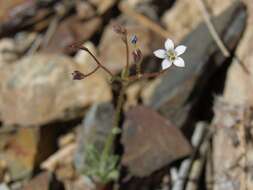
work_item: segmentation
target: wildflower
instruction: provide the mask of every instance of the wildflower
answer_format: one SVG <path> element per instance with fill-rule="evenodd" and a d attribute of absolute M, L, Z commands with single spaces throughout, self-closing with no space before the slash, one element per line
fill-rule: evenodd
<path fill-rule="evenodd" d="M 165 42 L 165 49 L 159 49 L 153 52 L 155 56 L 161 59 L 163 59 L 162 64 L 162 68 L 163 70 L 168 68 L 173 64 L 178 67 L 185 67 L 185 63 L 183 59 L 180 57 L 179 56 L 183 54 L 186 50 L 187 47 L 182 45 L 178 46 L 174 49 L 174 44 L 172 40 L 168 39 Z"/>

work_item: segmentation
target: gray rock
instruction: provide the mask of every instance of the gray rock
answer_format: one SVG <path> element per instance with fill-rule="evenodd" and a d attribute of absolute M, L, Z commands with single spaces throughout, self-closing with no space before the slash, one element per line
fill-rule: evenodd
<path fill-rule="evenodd" d="M 0 190 L 9 190 L 8 186 L 7 185 L 3 183 L 4 184 L 0 184 Z"/>
<path fill-rule="evenodd" d="M 197 6 L 196 2 L 194 2 L 187 0 L 181 0 L 179 1 L 175 1 L 175 2 L 171 8 L 166 10 L 166 11 L 162 16 L 161 21 L 167 30 L 171 33 L 170 38 L 173 38 L 173 40 L 178 42 L 180 41 L 199 24 L 203 21 L 203 17 L 199 6 Z M 213 16 L 216 16 L 220 14 L 227 8 L 233 4 L 233 1 L 229 0 L 205 0 L 205 3 L 208 8 L 209 13 Z"/>
<path fill-rule="evenodd" d="M 96 148 L 100 151 L 102 151 L 106 139 L 111 130 L 113 125 L 113 121 L 114 109 L 112 104 L 110 103 L 103 103 L 101 104 L 96 104 L 91 107 L 86 115 L 86 116 L 80 128 L 78 140 L 78 146 L 77 151 L 75 155 L 75 165 L 78 170 L 83 170 L 85 167 L 85 151 L 87 150 L 87 146 L 90 145 L 95 145 Z"/>
<path fill-rule="evenodd" d="M 157 80 L 158 85 L 155 87 L 149 105 L 161 112 L 165 116 L 170 119 L 174 123 L 180 126 L 185 122 L 192 107 L 202 93 L 203 89 L 214 72 L 218 70 L 226 59 L 221 53 L 211 36 L 205 24 L 202 23 L 180 43 L 188 46 L 187 52 L 182 56 L 186 62 L 186 66 L 183 70 L 173 66 L 169 71 Z M 214 18 L 213 21 L 215 27 L 218 33 L 222 38 L 226 46 L 231 50 L 235 48 L 241 36 L 245 26 L 246 14 L 244 7 L 241 3 L 234 3 L 232 6 L 219 16 Z"/>

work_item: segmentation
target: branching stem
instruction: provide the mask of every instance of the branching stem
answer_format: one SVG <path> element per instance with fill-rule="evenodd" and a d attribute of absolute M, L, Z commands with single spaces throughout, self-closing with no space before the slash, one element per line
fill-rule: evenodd
<path fill-rule="evenodd" d="M 101 63 L 91 51 L 87 48 L 82 46 L 78 46 L 77 48 L 78 48 L 85 51 L 89 53 L 90 55 L 95 61 L 99 67 L 100 67 L 112 77 L 114 76 L 112 72 L 107 68 L 103 65 Z M 77 47 L 75 46 L 73 45 L 73 47 Z"/>

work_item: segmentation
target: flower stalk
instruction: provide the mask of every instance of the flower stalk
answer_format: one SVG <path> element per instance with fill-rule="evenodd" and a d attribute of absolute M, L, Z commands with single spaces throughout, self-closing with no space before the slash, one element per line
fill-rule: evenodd
<path fill-rule="evenodd" d="M 87 52 L 88 54 L 89 52 L 89 55 L 93 58 L 97 65 L 97 67 L 99 67 L 105 71 L 106 72 L 112 77 L 114 76 L 112 72 L 102 64 L 100 62 L 96 57 L 88 48 L 78 45 L 73 45 L 71 46 Z M 94 72 L 91 72 L 92 75 Z M 96 71 L 98 68 L 95 69 L 95 70 Z"/>
<path fill-rule="evenodd" d="M 90 145 L 87 154 L 88 162 L 90 165 L 87 174 L 99 184 L 103 184 L 105 185 L 109 182 L 118 179 L 119 175 L 118 167 L 119 165 L 119 157 L 114 154 L 114 142 L 117 135 L 121 133 L 120 123 L 121 121 L 121 115 L 125 99 L 124 96 L 127 88 L 130 83 L 138 80 L 156 77 L 162 74 L 167 71 L 169 67 L 173 64 L 179 67 L 185 67 L 183 59 L 178 56 L 183 54 L 186 49 L 186 46 L 179 46 L 174 49 L 174 43 L 168 38 L 165 43 L 165 49 L 160 49 L 155 51 L 154 54 L 159 58 L 164 59 L 162 63 L 162 70 L 157 72 L 149 73 L 142 73 L 141 68 L 142 59 L 142 55 L 141 50 L 137 48 L 136 44 L 138 40 L 136 36 L 131 37 L 131 43 L 134 45 L 135 49 L 132 53 L 133 59 L 136 66 L 136 75 L 130 75 L 130 57 L 128 38 L 128 34 L 127 30 L 123 27 L 119 25 L 115 25 L 113 28 L 116 33 L 120 35 L 120 37 L 124 44 L 126 49 L 126 63 L 124 68 L 122 71 L 120 76 L 114 75 L 107 67 L 103 65 L 89 49 L 80 45 L 72 45 L 72 47 L 85 51 L 91 56 L 97 65 L 95 69 L 88 73 L 84 74 L 79 71 L 74 71 L 72 74 L 74 80 L 81 80 L 95 73 L 100 68 L 110 75 L 112 83 L 119 83 L 120 85 L 119 92 L 116 101 L 115 112 L 113 120 L 113 126 L 107 138 L 102 151 L 101 155 L 94 145 Z"/>
<path fill-rule="evenodd" d="M 124 100 L 124 95 L 128 84 L 129 70 L 129 47 L 127 37 L 127 32 L 124 32 L 123 41 L 125 43 L 126 51 L 126 65 L 122 72 L 120 80 L 119 79 L 121 86 L 120 92 L 117 98 L 116 108 L 113 122 L 113 126 L 112 130 L 109 135 L 106 141 L 106 142 L 102 155 L 103 158 L 104 156 L 104 159 L 107 159 L 108 155 L 112 152 L 113 148 L 113 144 L 115 140 L 115 138 L 121 131 L 119 124 L 120 126 L 120 120 L 121 112 L 123 108 Z"/>

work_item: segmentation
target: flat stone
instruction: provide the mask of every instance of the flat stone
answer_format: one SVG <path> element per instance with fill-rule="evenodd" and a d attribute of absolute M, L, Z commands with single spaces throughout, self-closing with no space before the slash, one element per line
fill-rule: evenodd
<path fill-rule="evenodd" d="M 91 4 L 87 1 L 82 1 L 80 0 L 76 2 L 76 6 L 77 14 L 79 19 L 88 19 L 94 16 L 95 16 L 96 12 L 95 11 Z"/>
<path fill-rule="evenodd" d="M 10 18 L 10 14 L 14 8 L 19 6 L 23 4 L 25 4 L 26 1 L 24 0 L 14 0 L 12 1 L 2 1 L 0 2 L 0 6 L 2 10 L 0 13 L 0 22 L 2 22 L 8 20 Z"/>
<path fill-rule="evenodd" d="M 57 128 L 52 129 L 49 125 L 44 127 L 37 127 L 21 128 L 17 129 L 15 133 L 0 134 L 1 141 L 0 154 L 0 160 L 5 163 L 5 167 L 8 172 L 11 181 L 13 181 L 31 177 L 34 169 L 39 167 L 40 163 L 47 157 L 55 151 L 56 147 L 56 142 Z M 47 134 L 46 136 L 43 134 Z"/>
<path fill-rule="evenodd" d="M 50 185 L 50 181 L 52 176 L 53 175 L 48 172 L 44 172 L 40 174 L 34 178 L 25 185 L 22 189 L 23 190 L 48 190 Z"/>
<path fill-rule="evenodd" d="M 2 142 L 3 148 L 0 152 L 0 159 L 6 162 L 6 166 L 9 172 L 9 174 L 12 180 L 16 180 L 21 178 L 30 177 L 31 174 L 33 170 L 36 155 L 38 138 L 36 137 L 38 130 L 36 129 L 30 129 L 26 128 L 28 129 L 20 129 L 16 134 L 7 136 L 1 135 Z"/>
<path fill-rule="evenodd" d="M 112 6 L 116 4 L 116 0 L 89 0 L 89 2 L 93 4 L 95 7 L 96 5 L 97 11 L 97 12 L 100 16 L 101 15 L 107 12 Z"/>
<path fill-rule="evenodd" d="M 99 17 L 93 17 L 84 21 L 82 21 L 76 16 L 72 16 L 62 21 L 57 28 L 48 45 L 43 48 L 43 51 L 53 53 L 51 52 L 57 53 L 61 52 L 66 53 L 69 51 L 68 46 L 80 41 L 84 41 L 88 40 L 91 36 L 97 32 L 100 27 L 102 23 L 102 19 Z"/>
<path fill-rule="evenodd" d="M 56 178 L 52 173 L 48 172 L 43 172 L 36 176 L 25 185 L 22 189 L 23 190 L 47 190 L 49 189 L 60 190 L 64 189 L 64 187 L 63 183 L 62 183 L 56 179 Z"/>
<path fill-rule="evenodd" d="M 75 70 L 79 70 L 83 72 L 89 72 L 91 68 L 96 66 L 91 63 L 80 65 L 76 63 L 70 58 L 63 55 L 45 54 L 34 54 L 34 55 L 22 58 L 16 63 L 1 70 L 0 95 L 0 120 L 6 124 L 17 124 L 22 126 L 33 125 L 39 125 L 58 120 L 67 120 L 79 117 L 83 114 L 86 107 L 96 102 L 102 102 L 110 100 L 111 96 L 111 91 L 104 75 L 97 73 L 84 80 L 78 81 L 73 81 L 71 73 Z"/>
<path fill-rule="evenodd" d="M 138 106 L 127 112 L 125 121 L 123 126 L 122 143 L 124 147 L 124 152 L 122 160 L 122 164 L 128 168 L 132 174 L 139 177 L 143 177 L 148 176 L 155 171 L 178 159 L 186 156 L 191 153 L 191 148 L 189 144 L 185 138 L 179 130 L 167 120 L 154 111 L 149 108 L 141 106 Z"/>
<path fill-rule="evenodd" d="M 161 0 L 155 5 L 156 2 L 152 0 L 144 0 L 146 1 L 140 0 L 129 0 L 125 1 L 121 1 L 119 7 L 124 6 L 124 4 L 125 4 L 130 7 L 134 10 L 134 12 L 144 15 L 150 19 L 156 22 L 159 22 L 159 15 L 158 15 L 165 7 L 169 7 L 170 2 L 165 0 Z M 165 2 L 167 3 L 164 3 Z"/>

